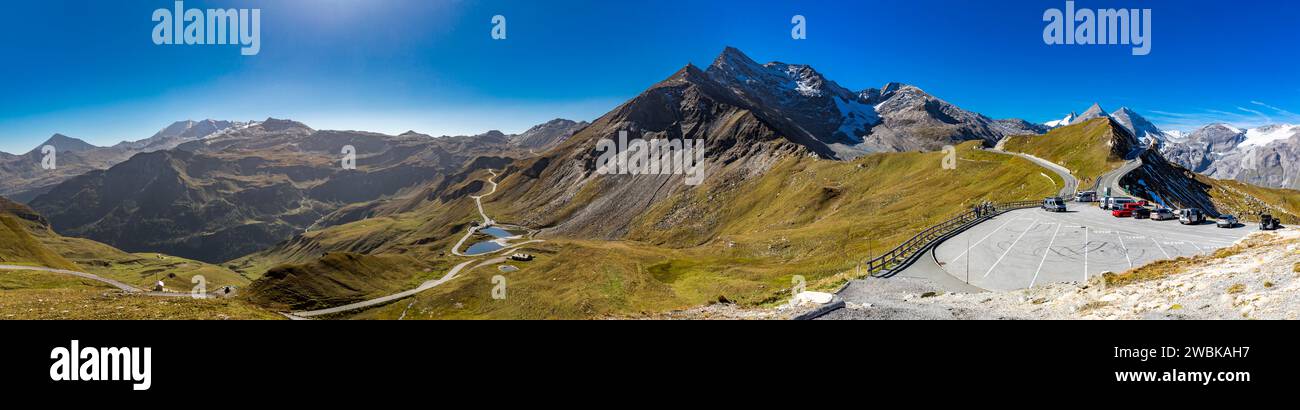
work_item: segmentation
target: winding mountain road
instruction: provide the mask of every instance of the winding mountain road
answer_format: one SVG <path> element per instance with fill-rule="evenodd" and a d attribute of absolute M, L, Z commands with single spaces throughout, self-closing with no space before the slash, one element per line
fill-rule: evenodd
<path fill-rule="evenodd" d="M 1106 188 L 1110 188 L 1111 192 L 1111 196 L 1120 196 L 1129 195 L 1127 191 L 1123 189 L 1119 182 L 1125 175 L 1141 167 L 1143 163 L 1140 157 L 1128 161 L 1122 166 L 1099 177 L 1098 177 L 1095 189 L 1098 191 L 1098 197 L 1104 196 Z"/>
<path fill-rule="evenodd" d="M 487 260 L 473 259 L 461 263 L 453 267 L 441 278 L 424 282 L 416 288 L 389 295 L 350 304 L 318 310 L 283 313 L 288 318 L 297 320 L 319 316 L 334 314 L 381 305 L 412 296 L 445 283 L 456 278 L 458 274 L 468 266 L 476 262 L 480 262 L 468 269 L 472 269 L 487 265 L 504 262 L 506 257 L 499 257 Z M 466 257 L 477 257 L 507 252 L 529 244 L 544 242 L 544 240 L 535 239 L 509 245 L 497 250 L 474 255 L 463 254 L 459 250 L 470 237 L 478 231 L 479 227 L 487 227 L 496 224 L 486 213 L 482 205 L 482 198 L 495 194 L 498 184 L 493 180 L 499 176 L 494 170 L 488 169 L 491 176 L 487 181 L 492 187 L 491 191 L 483 195 L 471 196 L 475 201 L 483 221 L 478 227 L 471 227 L 463 237 L 453 246 L 452 253 L 457 256 Z"/>
<path fill-rule="evenodd" d="M 1020 157 L 1031 161 L 1042 167 L 1052 171 L 1062 178 L 1064 185 L 1058 195 L 1068 201 L 1073 200 L 1076 192 L 1078 191 L 1079 183 L 1078 179 L 1074 177 L 1068 169 L 1058 164 L 1029 154 L 1010 152 L 995 148 L 989 151 Z"/>

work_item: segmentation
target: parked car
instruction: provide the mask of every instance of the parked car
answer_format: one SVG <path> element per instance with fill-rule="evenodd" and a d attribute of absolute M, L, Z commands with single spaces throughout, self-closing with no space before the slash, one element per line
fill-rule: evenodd
<path fill-rule="evenodd" d="M 1237 218 L 1232 215 L 1220 215 L 1215 224 L 1220 228 L 1233 228 L 1237 226 L 1238 222 Z"/>
<path fill-rule="evenodd" d="M 1075 201 L 1080 202 L 1093 202 L 1097 201 L 1097 195 L 1095 191 L 1082 191 L 1076 193 Z"/>
<path fill-rule="evenodd" d="M 1132 210 L 1132 217 L 1135 219 L 1150 219 L 1152 212 L 1149 208 L 1143 207 L 1139 207 Z"/>
<path fill-rule="evenodd" d="M 1112 210 L 1112 215 L 1115 217 L 1133 217 L 1135 211 L 1139 209 L 1143 209 L 1133 202 L 1125 203 L 1123 207 Z"/>
<path fill-rule="evenodd" d="M 1205 222 L 1206 218 L 1203 212 L 1196 208 L 1179 209 L 1179 218 L 1180 224 L 1187 225 L 1195 225 Z"/>
<path fill-rule="evenodd" d="M 1126 197 L 1108 197 L 1102 200 L 1101 205 L 1102 209 L 1113 210 L 1123 209 L 1125 204 L 1132 203 L 1136 202 L 1132 198 Z"/>
<path fill-rule="evenodd" d="M 1275 218 L 1270 214 L 1262 214 L 1260 222 L 1260 230 L 1273 230 L 1280 229 L 1280 221 L 1276 218 Z"/>
<path fill-rule="evenodd" d="M 1150 219 L 1161 221 L 1166 220 L 1177 219 L 1177 217 L 1171 209 L 1165 208 L 1157 208 L 1151 212 Z"/>
<path fill-rule="evenodd" d="M 1064 201 L 1061 197 L 1048 197 L 1050 198 L 1045 198 L 1041 206 L 1041 208 L 1047 211 L 1052 212 L 1065 212 L 1067 209 L 1066 205 Z"/>

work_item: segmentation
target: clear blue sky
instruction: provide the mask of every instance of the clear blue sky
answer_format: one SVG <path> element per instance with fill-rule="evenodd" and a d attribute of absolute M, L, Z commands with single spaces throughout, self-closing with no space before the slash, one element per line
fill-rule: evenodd
<path fill-rule="evenodd" d="M 155 46 L 151 39 L 153 9 L 173 7 L 172 1 L 51 1 L 7 3 L 0 35 L 6 42 L 0 80 L 0 151 L 25 152 L 57 131 L 101 145 L 146 137 L 174 120 L 211 118 L 241 120 L 288 116 L 320 129 L 358 129 L 395 133 L 411 129 L 435 135 L 476 133 L 494 128 L 513 133 L 557 116 L 590 121 L 691 61 L 704 67 L 727 45 L 736 46 L 757 60 L 809 64 L 847 88 L 860 89 L 897 81 L 914 84 L 950 102 L 997 118 L 1018 117 L 1042 123 L 1097 102 L 1111 110 L 1127 105 L 1167 128 L 1182 129 L 1218 120 L 1243 126 L 1269 122 L 1300 122 L 1300 35 L 1296 29 L 1300 5 L 1289 1 L 1081 1 L 1079 7 L 1148 7 L 1154 9 L 1152 54 L 1136 57 L 1124 46 L 1046 46 L 1042 40 L 1044 9 L 1064 7 L 1065 1 L 769 1 L 673 0 L 637 1 L 243 0 L 185 1 L 186 7 L 262 8 L 261 54 L 241 57 L 236 46 Z M 808 17 L 808 40 L 790 39 L 790 18 L 797 13 Z M 490 39 L 492 15 L 507 16 L 508 40 Z"/>

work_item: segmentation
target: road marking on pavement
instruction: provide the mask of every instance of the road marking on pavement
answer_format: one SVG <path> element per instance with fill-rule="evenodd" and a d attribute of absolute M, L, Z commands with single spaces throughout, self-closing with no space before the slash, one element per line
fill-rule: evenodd
<path fill-rule="evenodd" d="M 983 277 L 986 278 L 1003 259 L 1014 247 L 1024 236 L 1038 224 L 1038 220 L 1035 220 L 1034 223 L 1029 226 L 1000 256 L 984 275 Z"/>
<path fill-rule="evenodd" d="M 1036 282 L 1036 280 L 1039 275 L 1047 257 L 1050 254 L 1051 248 L 1054 243 L 1056 237 L 1059 233 L 1061 226 L 1059 223 L 1051 223 L 1057 225 L 1057 228 L 1052 237 L 1046 249 L 1038 267 L 1035 272 L 1034 276 L 1030 283 L 1029 287 L 1032 288 Z"/>
<path fill-rule="evenodd" d="M 1016 218 L 1014 219 L 1009 219 L 1008 221 L 973 244 L 964 251 L 952 259 L 954 263 L 967 253 L 970 249 L 974 247 L 979 245 L 987 239 L 1008 225 L 1012 222 L 1020 220 L 1032 220 L 1028 218 Z"/>
<path fill-rule="evenodd" d="M 1083 226 L 1085 236 L 1084 247 L 1084 266 L 1083 277 L 1085 284 L 1088 279 L 1088 255 L 1089 251 L 1088 228 Z"/>
<path fill-rule="evenodd" d="M 1133 267 L 1132 261 L 1127 248 L 1123 241 L 1123 237 L 1116 232 L 1116 235 L 1120 242 L 1124 252 L 1127 261 L 1131 270 Z"/>
<path fill-rule="evenodd" d="M 1171 259 L 1171 257 L 1164 249 L 1160 244 L 1160 243 L 1153 238 L 1150 238 L 1152 242 L 1156 244 L 1157 246 L 1162 252 L 1166 257 L 1166 259 Z"/>

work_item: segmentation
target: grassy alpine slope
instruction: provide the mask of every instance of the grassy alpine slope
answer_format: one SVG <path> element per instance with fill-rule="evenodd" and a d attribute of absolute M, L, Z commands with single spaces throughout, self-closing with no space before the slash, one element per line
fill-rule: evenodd
<path fill-rule="evenodd" d="M 195 299 L 187 297 L 155 297 L 125 294 L 110 286 L 96 281 L 56 273 L 33 271 L 0 271 L 0 320 L 56 319 L 61 320 L 139 320 L 284 319 L 278 315 L 239 299 Z"/>
<path fill-rule="evenodd" d="M 51 230 L 44 218 L 24 205 L 0 197 L 0 264 L 44 267 L 87 272 L 145 288 L 161 278 L 168 290 L 187 292 L 192 288 L 191 277 L 203 274 L 210 290 L 227 285 L 242 286 L 250 282 L 233 271 L 214 265 L 158 254 L 130 254 L 100 243 L 84 239 L 62 237 Z M 277 319 L 281 316 L 239 299 L 219 299 L 201 300 L 184 297 L 155 297 L 125 294 L 117 289 L 101 282 L 58 273 L 21 270 L 0 270 L 0 319 Z"/>
<path fill-rule="evenodd" d="M 522 250 L 537 255 L 535 262 L 511 263 L 521 271 L 501 274 L 493 264 L 465 271 L 457 279 L 404 301 L 355 314 L 356 318 L 417 318 L 582 318 L 635 315 L 685 308 L 722 300 L 757 306 L 786 300 L 794 275 L 806 277 L 810 288 L 831 288 L 851 278 L 857 262 L 899 244 L 921 230 L 967 209 L 978 202 L 1036 199 L 1059 190 L 1062 180 L 1025 159 L 975 149 L 976 143 L 966 143 L 958 148 L 957 170 L 942 169 L 943 152 L 873 154 L 851 161 L 830 161 L 788 155 L 766 173 L 729 190 L 709 190 L 709 182 L 654 206 L 637 221 L 625 241 L 597 241 L 580 238 L 551 238 Z M 713 211 L 701 216 L 710 223 L 660 227 L 661 214 L 685 205 Z M 373 229 L 386 229 L 402 220 L 442 214 L 436 208 L 392 217 L 393 222 L 371 224 Z M 507 205 L 484 201 L 488 214 L 502 221 L 511 218 Z M 507 298 L 492 300 L 493 275 L 506 276 Z M 352 224 L 334 228 L 348 236 L 362 235 Z M 423 250 L 433 257 L 447 248 Z M 456 210 L 462 200 L 440 206 Z M 417 252 L 422 248 L 389 247 Z M 330 236 L 329 229 L 317 234 Z"/>
<path fill-rule="evenodd" d="M 1108 118 L 1098 118 L 1081 123 L 1054 129 L 1042 136 L 1015 136 L 1007 138 L 1003 146 L 1004 150 L 1032 155 L 1064 166 L 1080 181 L 1081 189 L 1091 188 L 1098 177 L 1123 165 L 1125 155 L 1132 145 L 1122 142 L 1126 140 Z"/>

